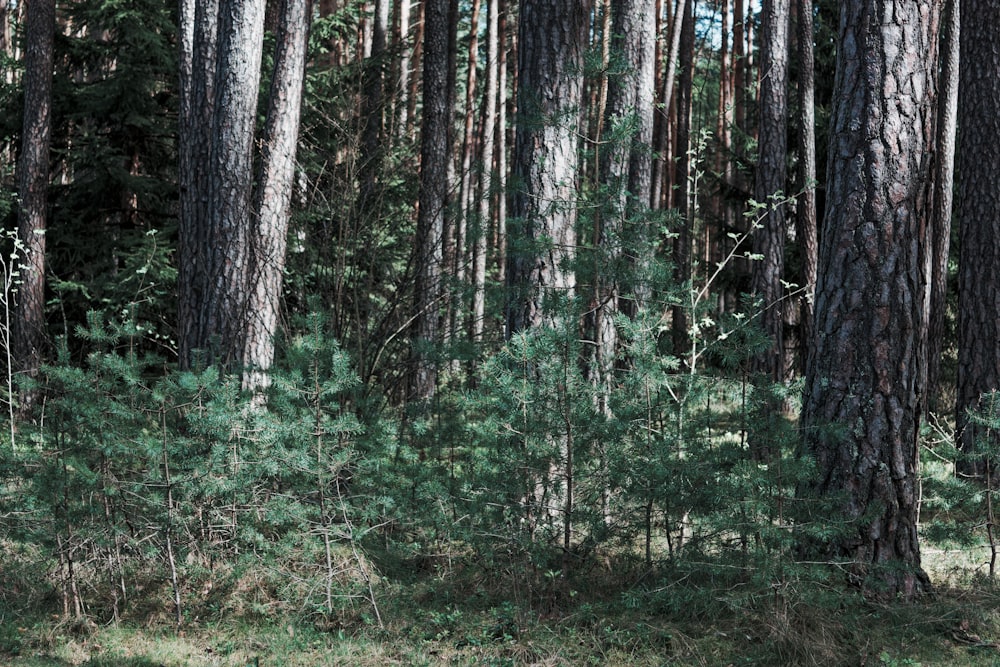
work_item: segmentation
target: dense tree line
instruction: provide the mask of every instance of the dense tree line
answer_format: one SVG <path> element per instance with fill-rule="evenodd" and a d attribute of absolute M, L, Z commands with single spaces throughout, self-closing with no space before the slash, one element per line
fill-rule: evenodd
<path fill-rule="evenodd" d="M 881 595 L 911 597 L 928 589 L 918 542 L 920 432 L 929 409 L 944 414 L 954 385 L 957 474 L 992 485 L 992 427 L 982 422 L 1000 375 L 995 342 L 997 47 L 986 3 L 874 0 L 844 2 L 632 0 L 375 0 L 181 0 L 175 9 L 148 3 L 31 1 L 3 8 L 3 106 L 3 177 L 9 310 L 4 324 L 11 423 L 4 484 L 24 485 L 17 460 L 51 451 L 47 405 L 62 406 L 82 382 L 70 369 L 121 377 L 100 391 L 124 430 L 128 388 L 137 392 L 133 409 L 184 433 L 185 451 L 162 449 L 158 464 L 81 449 L 76 455 L 102 490 L 130 478 L 151 498 L 165 488 L 169 498 L 142 506 L 105 495 L 115 557 L 123 560 L 125 531 L 113 517 L 141 515 L 158 526 L 173 570 L 175 549 L 237 540 L 238 507 L 271 507 L 286 490 L 303 502 L 282 525 L 321 526 L 328 551 L 333 524 L 351 522 L 344 495 L 382 484 L 447 499 L 448 506 L 509 527 L 527 545 L 557 545 L 562 568 L 609 536 L 643 535 L 648 563 L 660 534 L 671 557 L 734 534 L 744 553 L 771 528 L 786 551 L 847 564 L 852 580 Z M 182 489 L 169 476 L 235 477 L 213 437 L 233 448 L 250 441 L 268 470 L 238 467 L 243 490 Z M 753 486 L 739 475 L 770 475 L 785 462 L 795 471 L 764 485 L 777 490 L 725 529 L 707 528 Z M 957 174 L 958 281 L 949 283 L 952 193 Z M 65 568 L 90 544 L 59 533 L 52 548 Z M 213 515 L 181 541 L 178 509 Z M 304 429 L 301 441 L 267 421 L 279 415 Z M 251 397 L 247 411 L 221 387 L 229 380 Z M 714 475 L 729 475 L 713 497 L 701 487 Z M 476 499 L 494 484 L 503 509 Z M 232 411 L 229 437 L 219 423 L 221 404 Z M 718 419 L 733 442 L 720 447 Z M 318 371 L 333 362 L 337 383 Z"/>

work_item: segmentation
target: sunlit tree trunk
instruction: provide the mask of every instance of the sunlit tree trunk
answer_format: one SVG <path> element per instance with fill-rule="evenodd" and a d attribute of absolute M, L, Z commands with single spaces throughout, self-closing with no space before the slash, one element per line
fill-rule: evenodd
<path fill-rule="evenodd" d="M 278 327 L 290 207 L 295 171 L 295 161 L 312 4 L 311 0 L 283 0 L 280 13 L 275 58 L 266 120 L 262 142 L 261 166 L 253 208 L 256 227 L 252 235 L 253 250 L 251 260 L 246 344 L 244 363 L 248 372 L 244 376 L 244 385 L 252 389 L 259 389 L 268 384 L 268 371 L 274 359 L 275 337 Z"/>
<path fill-rule="evenodd" d="M 999 440 L 996 429 L 970 422 L 967 412 L 979 410 L 981 396 L 1000 388 L 1000 322 L 997 311 L 1000 300 L 1000 142 L 1000 77 L 1000 33 L 995 28 L 1000 16 L 1000 4 L 979 0 L 966 0 L 961 3 L 960 31 L 961 35 L 957 166 L 959 189 L 957 194 L 959 227 L 959 274 L 957 412 L 958 444 L 968 454 L 978 445 L 996 450 Z M 988 472 L 986 459 L 961 462 L 959 473 L 982 478 Z M 995 458 L 991 457 L 991 477 L 997 477 Z"/>
<path fill-rule="evenodd" d="M 497 137 L 499 62 L 499 56 L 502 45 L 499 30 L 499 4 L 497 0 L 487 0 L 487 17 L 485 77 L 479 138 L 481 170 L 479 176 L 479 191 L 478 214 L 469 230 L 472 248 L 472 285 L 473 291 L 471 333 L 474 341 L 481 341 L 485 330 L 485 307 L 487 264 L 487 239 L 488 231 L 493 223 L 493 208 L 496 168 L 494 157 Z"/>
<path fill-rule="evenodd" d="M 249 275 L 253 240 L 251 223 L 254 143 L 263 41 L 264 0 L 223 0 L 220 10 L 216 91 L 214 107 L 209 204 L 210 209 L 209 266 L 205 313 L 207 340 L 210 358 L 226 367 L 239 367 L 243 364 L 246 340 Z"/>
<path fill-rule="evenodd" d="M 911 598 L 930 587 L 921 567 L 917 531 L 918 477 L 918 437 L 926 375 L 926 295 L 924 228 L 928 214 L 926 193 L 930 177 L 927 152 L 931 147 L 935 72 L 932 0 L 850 0 L 842 2 L 827 189 L 816 297 L 815 345 L 808 362 L 802 413 L 804 452 L 815 460 L 816 472 L 803 494 L 823 497 L 832 507 L 833 516 L 816 516 L 816 521 L 854 521 L 851 532 L 821 540 L 819 557 L 848 560 L 851 573 L 869 593 L 888 598 Z M 992 23 L 977 14 L 976 23 L 987 27 Z M 999 164 L 982 159 L 978 164 Z"/>
<path fill-rule="evenodd" d="M 665 72 L 661 78 L 662 86 L 659 92 L 659 106 L 657 112 L 658 121 L 657 125 L 658 131 L 654 133 L 653 144 L 656 158 L 651 166 L 651 181 L 650 206 L 656 209 L 662 208 L 669 195 L 663 190 L 668 189 L 670 165 L 669 131 L 671 112 L 673 108 L 674 87 L 678 59 L 680 54 L 683 23 L 681 19 L 689 13 L 686 0 L 676 0 L 676 8 L 670 25 L 666 55 Z"/>
<path fill-rule="evenodd" d="M 27 7 L 25 19 L 26 37 L 23 74 L 24 106 L 20 154 L 17 166 L 18 194 L 18 238 L 25 254 L 20 266 L 20 276 L 10 335 L 14 370 L 20 375 L 33 377 L 37 375 L 45 354 L 46 341 L 45 308 L 46 235 L 47 231 L 50 164 L 49 152 L 52 127 L 52 96 L 53 50 L 56 20 L 54 0 L 32 0 Z M 19 411 L 23 416 L 29 412 L 35 399 L 35 392 L 22 389 L 19 394 Z"/>
<path fill-rule="evenodd" d="M 507 336 L 555 321 L 558 309 L 553 301 L 571 296 L 574 288 L 574 275 L 568 264 L 575 252 L 577 207 L 579 119 L 583 85 L 582 72 L 590 3 L 579 0 L 523 0 L 519 17 L 518 50 L 517 122 L 513 158 L 513 179 L 516 184 L 512 197 L 512 225 L 507 262 Z"/>
<path fill-rule="evenodd" d="M 608 138 L 600 152 L 600 179 L 608 194 L 603 215 L 598 218 L 598 240 L 602 256 L 613 266 L 629 267 L 632 272 L 648 258 L 639 256 L 648 240 L 639 216 L 648 208 L 651 184 L 651 162 L 654 95 L 654 46 L 655 6 L 653 0 L 623 0 L 612 5 L 609 75 L 605 126 Z M 601 384 L 608 385 L 614 368 L 618 345 L 614 316 L 619 313 L 635 315 L 638 296 L 645 291 L 633 280 L 624 280 L 614 271 L 599 270 L 595 276 L 596 294 L 593 314 L 596 336 L 596 365 Z"/>

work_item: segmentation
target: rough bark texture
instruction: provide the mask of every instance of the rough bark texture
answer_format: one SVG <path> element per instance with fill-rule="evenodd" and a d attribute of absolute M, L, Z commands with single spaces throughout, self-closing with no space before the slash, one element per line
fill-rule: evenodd
<path fill-rule="evenodd" d="M 51 136 L 53 52 L 55 25 L 55 0 L 33 0 L 27 5 L 25 30 L 27 36 L 24 59 L 24 106 L 21 147 L 18 165 L 18 237 L 26 253 L 20 268 L 20 277 L 12 323 L 11 342 L 14 370 L 21 375 L 36 376 L 43 359 L 46 344 L 45 321 L 45 282 L 50 140 Z M 19 409 L 23 415 L 30 409 L 33 399 L 30 393 L 21 390 Z"/>
<path fill-rule="evenodd" d="M 1000 286 L 1000 141 L 1000 78 L 1000 33 L 996 28 L 1000 15 L 1000 4 L 979 0 L 962 2 L 960 25 L 961 37 L 959 94 L 962 102 L 958 110 L 959 139 L 957 168 L 960 185 L 958 196 L 960 221 L 957 420 L 959 448 L 970 453 L 977 442 L 995 449 L 998 444 L 995 429 L 987 442 L 987 428 L 969 423 L 967 411 L 979 409 L 981 395 L 1000 388 Z M 982 477 L 986 471 L 985 460 L 961 464 L 960 473 Z"/>
<path fill-rule="evenodd" d="M 571 296 L 574 288 L 574 274 L 568 264 L 574 253 L 576 242 L 575 230 L 578 174 L 578 137 L 583 78 L 583 56 L 587 41 L 589 2 L 578 0 L 523 0 L 519 17 L 517 115 L 513 160 L 512 224 L 507 264 L 507 284 L 509 291 L 507 311 L 507 336 L 540 325 L 556 316 L 553 300 Z"/>
<path fill-rule="evenodd" d="M 934 209 L 930 232 L 932 236 L 930 318 L 928 341 L 928 409 L 936 409 L 936 400 L 940 393 L 939 386 L 941 356 L 943 352 L 948 295 L 948 267 L 950 248 L 955 170 L 955 159 L 959 85 L 959 25 L 960 15 L 959 0 L 944 0 L 942 11 L 939 51 L 938 115 L 936 133 L 934 187 Z"/>
<path fill-rule="evenodd" d="M 761 65 L 758 157 L 755 175 L 754 199 L 762 206 L 758 220 L 759 228 L 753 232 L 753 252 L 761 257 L 752 264 L 751 280 L 753 297 L 759 302 L 757 320 L 761 329 L 771 340 L 771 346 L 754 357 L 753 370 L 767 381 L 775 383 L 785 380 L 783 332 L 785 303 L 783 298 L 784 256 L 786 231 L 786 207 L 782 200 L 786 196 L 788 45 L 790 0 L 763 0 L 761 16 Z"/>
<path fill-rule="evenodd" d="M 254 206 L 256 228 L 252 236 L 253 249 L 251 260 L 247 330 L 244 363 L 250 373 L 244 375 L 244 384 L 254 389 L 267 384 L 267 372 L 273 362 L 275 337 L 278 325 L 290 207 L 295 168 L 295 160 L 312 4 L 311 0 L 283 0 L 280 13 L 274 66 L 262 146 L 261 166 Z"/>
<path fill-rule="evenodd" d="M 647 207 L 650 200 L 654 91 L 655 3 L 651 0 L 622 0 L 611 7 L 610 69 L 605 117 L 606 141 L 600 153 L 600 179 L 609 194 L 605 212 L 599 219 L 598 239 L 603 255 L 612 267 L 634 266 L 647 262 L 638 254 L 646 245 L 648 235 L 639 216 Z M 600 271 L 595 278 L 597 292 L 593 312 L 596 336 L 597 372 L 602 384 L 608 384 L 614 366 L 618 345 L 614 316 L 619 313 L 634 316 L 643 289 L 632 280 L 622 280 L 621 268 L 606 272 Z"/>
<path fill-rule="evenodd" d="M 929 169 L 926 152 L 930 146 L 934 76 L 932 0 L 852 0 L 842 3 L 831 134 L 827 205 L 821 244 L 816 303 L 816 340 L 808 362 L 802 418 L 805 453 L 816 460 L 816 478 L 802 491 L 827 498 L 838 507 L 833 516 L 816 517 L 819 522 L 854 521 L 854 528 L 848 536 L 832 538 L 825 545 L 826 556 L 846 559 L 867 590 L 876 595 L 912 597 L 930 586 L 921 568 L 917 532 L 917 438 L 925 386 L 926 309 L 925 261 L 923 247 Z"/>
<path fill-rule="evenodd" d="M 813 306 L 817 266 L 818 245 L 816 190 L 816 149 L 814 105 L 815 87 L 813 8 L 812 0 L 796 0 L 798 12 L 797 34 L 799 125 L 799 148 L 798 177 L 801 190 L 796 205 L 796 239 L 801 253 L 803 294 L 799 300 L 801 363 L 805 363 L 813 335 L 814 310 Z"/>
<path fill-rule="evenodd" d="M 427 0 L 424 4 L 423 89 L 423 112 L 421 130 L 420 186 L 417 237 L 417 274 L 414 333 L 414 368 L 411 398 L 425 401 L 433 396 L 436 384 L 437 369 L 431 348 L 439 339 L 443 292 L 442 286 L 443 238 L 449 190 L 448 170 L 451 142 L 451 107 L 453 92 L 449 84 L 450 54 L 448 49 L 450 26 L 450 0 Z"/>
<path fill-rule="evenodd" d="M 185 369 L 195 363 L 195 351 L 206 347 L 208 339 L 206 311 L 210 242 L 208 234 L 210 183 L 209 159 L 211 154 L 218 28 L 218 0 L 182 0 L 180 7 L 180 88 L 179 169 L 180 203 L 178 262 L 178 325 L 179 364 Z"/>
<path fill-rule="evenodd" d="M 253 153 L 263 40 L 265 0 L 224 0 L 220 10 L 217 81 L 214 109 L 210 186 L 209 278 L 205 308 L 210 359 L 228 368 L 243 365 L 246 340 L 247 310 L 252 246 L 251 201 L 253 181 Z"/>

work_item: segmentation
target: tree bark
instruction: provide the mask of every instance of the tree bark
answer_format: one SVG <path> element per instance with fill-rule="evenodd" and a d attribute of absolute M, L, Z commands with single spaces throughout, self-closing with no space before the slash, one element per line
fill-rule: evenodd
<path fill-rule="evenodd" d="M 209 339 L 206 307 L 209 285 L 209 253 L 211 249 L 209 234 L 210 158 L 212 147 L 219 8 L 218 0 L 181 0 L 180 15 L 180 92 L 179 165 L 180 211 L 178 249 L 178 324 L 179 366 L 186 369 L 195 364 L 197 351 L 206 348 Z"/>
<path fill-rule="evenodd" d="M 1000 4 L 978 0 L 966 0 L 961 6 L 960 29 L 960 65 L 957 168 L 959 176 L 958 208 L 959 228 L 959 275 L 957 413 L 958 447 L 970 457 L 977 448 L 995 451 L 1000 443 L 995 430 L 969 422 L 968 412 L 981 410 L 980 398 L 985 394 L 1000 388 L 1000 320 L 996 317 L 1000 300 L 1000 144 L 995 140 L 1000 134 L 1000 80 L 995 75 L 1000 69 L 1000 36 L 994 28 L 1000 17 Z M 959 474 L 982 478 L 986 473 L 986 460 L 997 461 L 996 455 L 960 462 Z"/>
<path fill-rule="evenodd" d="M 674 21 L 681 26 L 680 57 L 679 66 L 681 71 L 678 83 L 676 111 L 677 116 L 675 181 L 677 186 L 676 205 L 681 217 L 673 243 L 674 275 L 675 285 L 684 292 L 691 279 L 692 217 L 690 178 L 691 156 L 689 152 L 690 146 L 691 112 L 693 93 L 695 34 L 694 7 L 692 3 L 685 5 L 683 14 L 676 15 Z M 684 356 L 690 348 L 689 319 L 688 304 L 676 304 L 672 310 L 672 333 L 673 351 L 676 356 Z"/>
<path fill-rule="evenodd" d="M 577 207 L 579 122 L 583 83 L 583 57 L 587 42 L 589 1 L 523 0 L 519 17 L 518 48 L 517 120 L 513 156 L 513 179 L 516 183 L 511 208 L 513 218 L 507 262 L 507 336 L 558 321 L 558 301 L 571 297 L 574 289 L 574 273 L 569 265 L 575 252 Z"/>
<path fill-rule="evenodd" d="M 25 21 L 26 38 L 23 75 L 24 105 L 20 156 L 18 163 L 18 238 L 25 253 L 20 265 L 20 284 L 17 289 L 10 342 L 15 372 L 22 377 L 36 377 L 46 352 L 45 300 L 46 244 L 50 166 L 49 154 L 52 125 L 53 48 L 56 22 L 55 0 L 32 0 L 27 6 Z M 18 412 L 23 417 L 29 413 L 35 400 L 35 393 L 22 387 L 19 392 Z"/>
<path fill-rule="evenodd" d="M 602 385 L 609 386 L 618 350 L 617 330 L 614 324 L 614 316 L 620 312 L 632 317 L 636 314 L 641 294 L 647 292 L 632 277 L 617 275 L 623 270 L 639 275 L 634 269 L 649 262 L 641 255 L 649 240 L 640 215 L 647 209 L 650 198 L 654 89 L 655 3 L 651 0 L 622 0 L 611 7 L 610 71 L 609 75 L 605 126 L 610 133 L 601 150 L 600 179 L 607 191 L 609 200 L 597 222 L 601 254 L 613 269 L 609 271 L 599 270 L 595 279 L 597 296 L 593 314 L 596 336 L 597 372 Z"/>
<path fill-rule="evenodd" d="M 417 235 L 417 273 L 411 398 L 420 401 L 432 398 L 436 387 L 437 368 L 432 347 L 439 342 L 443 296 L 442 267 L 444 256 L 444 236 L 449 189 L 448 169 L 450 158 L 453 89 L 449 86 L 450 53 L 448 48 L 450 27 L 450 0 L 424 0 L 423 86 L 423 114 L 421 130 L 420 188 Z"/>
<path fill-rule="evenodd" d="M 263 41 L 264 0 L 223 0 L 220 10 L 218 53 L 218 76 L 214 106 L 210 188 L 210 233 L 209 282 L 205 306 L 210 359 L 229 369 L 243 366 L 247 330 L 249 273 L 252 249 L 251 201 L 253 181 L 253 154 Z"/>
<path fill-rule="evenodd" d="M 384 130 L 384 71 L 386 67 L 387 49 L 387 35 L 389 16 L 389 0 L 375 0 L 372 28 L 371 51 L 364 64 L 361 121 L 363 125 L 359 172 L 359 210 L 365 210 L 371 207 L 376 188 L 376 181 L 381 170 L 382 142 Z"/>
<path fill-rule="evenodd" d="M 789 0 L 763 0 L 761 16 L 761 70 L 758 157 L 755 175 L 754 198 L 762 206 L 755 222 L 759 225 L 752 235 L 753 252 L 760 257 L 752 265 L 751 278 L 752 290 L 756 303 L 758 324 L 771 343 L 768 348 L 754 356 L 753 371 L 769 383 L 779 383 L 785 380 L 783 278 L 786 229 L 786 209 L 784 198 L 786 194 L 788 46 Z"/>
<path fill-rule="evenodd" d="M 932 236 L 930 318 L 928 341 L 928 409 L 935 409 L 939 392 L 941 358 L 943 354 L 946 316 L 948 305 L 948 268 L 952 222 L 959 84 L 959 64 L 960 60 L 959 31 L 960 12 L 959 0 L 947 0 L 943 3 L 939 52 L 940 64 L 939 68 L 938 105 L 935 154 L 934 193 L 934 208 L 930 231 Z"/>
<path fill-rule="evenodd" d="M 827 557 L 847 559 L 856 578 L 870 594 L 911 598 L 930 587 L 921 567 L 917 531 L 918 477 L 918 431 L 925 388 L 926 308 L 924 238 L 929 170 L 925 155 L 931 144 L 934 82 L 932 0 L 850 0 L 842 2 L 824 230 L 821 239 L 816 302 L 816 336 L 807 369 L 802 416 L 805 453 L 816 460 L 816 476 L 803 490 L 805 495 L 821 496 L 834 505 L 833 516 L 815 517 L 819 521 L 852 521 L 854 528 L 849 534 L 826 539 L 821 548 Z"/>
<path fill-rule="evenodd" d="M 268 372 L 274 359 L 275 337 L 278 327 L 291 199 L 295 170 L 295 161 L 312 4 L 311 0 L 283 0 L 280 12 L 274 66 L 262 144 L 261 165 L 254 205 L 256 228 L 252 233 L 253 251 L 251 259 L 246 345 L 244 353 L 244 387 L 258 391 L 269 384 Z"/>
<path fill-rule="evenodd" d="M 799 145 L 798 179 L 801 188 L 796 207 L 796 236 L 802 258 L 802 285 L 803 293 L 799 300 L 800 316 L 800 354 L 803 369 L 813 337 L 814 301 L 818 249 L 816 197 L 816 151 L 814 101 L 815 87 L 813 8 L 812 0 L 796 0 L 798 9 L 797 38 L 798 65 Z"/>
<path fill-rule="evenodd" d="M 496 182 L 495 147 L 497 137 L 499 62 L 499 56 L 502 45 L 502 36 L 499 32 L 499 4 L 497 0 L 487 0 L 487 42 L 484 85 L 480 131 L 481 169 L 479 179 L 479 199 L 477 223 L 471 228 L 472 250 L 472 286 L 473 290 L 471 331 L 473 341 L 481 342 L 485 329 L 485 306 L 487 263 L 487 234 L 493 223 L 492 213 Z"/>

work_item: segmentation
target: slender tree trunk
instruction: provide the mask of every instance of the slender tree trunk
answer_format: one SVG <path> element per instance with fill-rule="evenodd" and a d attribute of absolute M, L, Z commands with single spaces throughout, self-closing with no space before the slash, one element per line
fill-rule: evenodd
<path fill-rule="evenodd" d="M 273 362 L 275 338 L 278 326 L 291 198 L 295 171 L 295 161 L 312 4 L 311 0 L 283 0 L 280 13 L 274 67 L 262 145 L 261 165 L 254 206 L 256 224 L 250 276 L 246 348 L 243 360 L 248 371 L 244 376 L 244 386 L 258 391 L 269 383 L 267 372 Z"/>
<path fill-rule="evenodd" d="M 574 254 L 576 243 L 579 120 L 583 83 L 583 62 L 590 3 L 579 0 L 523 0 L 519 17 L 518 52 L 517 122 L 513 160 L 514 179 L 518 186 L 512 197 L 512 214 L 517 226 L 507 260 L 507 336 L 557 321 L 559 308 L 556 302 L 572 296 L 574 285 L 573 271 L 568 265 Z"/>
<path fill-rule="evenodd" d="M 421 130 L 420 188 L 417 235 L 417 273 L 412 385 L 411 398 L 420 401 L 432 398 L 436 387 L 437 367 L 432 347 L 439 342 L 443 299 L 442 268 L 444 257 L 444 238 L 449 189 L 448 176 L 451 141 L 451 104 L 454 93 L 449 88 L 450 53 L 448 48 L 450 25 L 450 0 L 424 0 L 423 90 L 423 116 Z"/>
<path fill-rule="evenodd" d="M 677 186 L 676 203 L 681 219 L 673 242 L 674 272 L 674 283 L 683 290 L 691 279 L 691 256 L 693 217 L 693 208 L 690 203 L 691 196 L 695 194 L 690 186 L 690 136 L 693 93 L 693 78 L 695 42 L 694 7 L 693 3 L 685 6 L 683 14 L 679 14 L 673 19 L 681 25 L 680 60 L 679 64 L 681 71 L 678 86 L 676 111 L 677 115 L 675 182 Z M 672 334 L 674 355 L 683 356 L 690 347 L 689 316 L 687 304 L 678 304 L 672 308 Z"/>
<path fill-rule="evenodd" d="M 409 90 L 409 83 L 411 76 L 413 47 L 410 37 L 410 22 L 411 0 L 396 0 L 396 8 L 394 16 L 394 23 L 395 27 L 394 36 L 395 49 L 399 54 L 398 60 L 393 61 L 398 69 L 394 78 L 395 92 L 392 101 L 394 110 L 393 129 L 393 137 L 401 138 L 409 122 L 408 110 L 409 104 L 408 96 Z"/>
<path fill-rule="evenodd" d="M 474 341 L 481 342 L 485 329 L 485 305 L 487 262 L 487 233 L 492 224 L 492 216 L 496 169 L 494 160 L 497 137 L 499 62 L 499 55 L 502 44 L 502 37 L 499 33 L 499 4 L 497 0 L 487 0 L 487 44 L 485 70 L 486 78 L 484 86 L 480 128 L 481 166 L 479 182 L 479 195 L 478 216 L 470 230 L 472 245 L 472 286 L 473 290 L 471 334 Z"/>
<path fill-rule="evenodd" d="M 785 377 L 784 322 L 785 302 L 783 288 L 785 238 L 787 233 L 784 197 L 786 197 L 788 44 L 788 33 L 790 0 L 763 0 L 761 16 L 761 70 L 758 156 L 754 193 L 756 202 L 762 206 L 752 240 L 753 251 L 758 257 L 752 265 L 751 276 L 752 293 L 756 302 L 755 318 L 762 331 L 770 340 L 770 346 L 754 356 L 752 367 L 766 394 L 768 385 L 783 382 Z M 767 458 L 770 447 L 768 442 L 771 429 L 755 434 L 752 444 L 756 455 Z M 773 420 L 781 409 L 780 403 L 766 400 L 767 422 Z"/>
<path fill-rule="evenodd" d="M 934 210 L 930 230 L 932 236 L 930 318 L 930 328 L 928 336 L 928 407 L 934 409 L 939 395 L 940 365 L 943 352 L 948 295 L 948 268 L 951 235 L 959 86 L 959 29 L 960 15 L 959 0 L 946 0 L 943 4 L 939 53 L 940 60 L 934 184 Z"/>
<path fill-rule="evenodd" d="M 25 253 L 20 269 L 20 279 L 12 321 L 11 350 L 16 373 L 25 377 L 36 377 L 45 354 L 46 343 L 45 308 L 46 237 L 48 213 L 48 189 L 50 174 L 49 154 L 52 125 L 52 92 L 53 50 L 56 20 L 55 0 L 32 0 L 27 6 L 25 22 L 26 40 L 23 77 L 24 106 L 20 158 L 17 166 L 18 178 L 18 237 Z M 30 413 L 37 393 L 22 388 L 19 393 L 19 413 L 23 417 Z"/>
<path fill-rule="evenodd" d="M 813 337 L 814 311 L 813 306 L 818 257 L 818 249 L 816 197 L 816 150 L 814 104 L 815 90 L 813 43 L 813 0 L 796 0 L 798 9 L 798 99 L 799 149 L 798 178 L 801 188 L 796 207 L 796 235 L 802 258 L 802 287 L 804 291 L 799 300 L 800 316 L 800 350 L 802 369 L 805 364 Z"/>
<path fill-rule="evenodd" d="M 982 396 L 1000 388 L 1000 321 L 997 317 L 997 305 L 1000 300 L 1000 146 L 996 140 L 1000 133 L 1000 80 L 994 74 L 1000 70 L 1000 35 L 995 28 L 1000 16 L 1000 4 L 980 0 L 964 0 L 961 4 L 960 29 L 960 80 L 959 85 L 957 170 L 959 177 L 958 207 L 959 229 L 959 270 L 957 416 L 958 443 L 961 450 L 971 457 L 976 449 L 995 452 L 990 460 L 995 462 L 999 439 L 996 430 L 970 422 L 967 413 L 983 409 Z M 960 462 L 958 469 L 961 475 L 983 478 L 988 470 L 985 458 Z"/>
<path fill-rule="evenodd" d="M 502 283 L 506 283 L 507 221 L 507 209 L 508 195 L 507 191 L 508 163 L 508 135 L 507 122 L 509 105 L 514 106 L 516 97 L 510 97 L 508 90 L 509 73 L 508 53 L 509 13 L 507 0 L 498 0 L 498 35 L 499 39 L 497 120 L 496 147 L 495 151 L 497 166 L 496 172 L 497 180 L 495 184 L 496 196 L 496 208 L 494 232 L 494 259 L 496 268 L 497 280 Z M 513 87 L 516 96 L 516 76 Z"/>
<path fill-rule="evenodd" d="M 384 73 L 387 57 L 387 35 L 389 16 L 389 0 L 375 0 L 371 34 L 371 49 L 364 65 L 361 116 L 361 121 L 363 125 L 359 171 L 359 209 L 364 210 L 370 207 L 376 190 L 376 181 L 381 170 L 382 143 L 384 131 Z"/>
<path fill-rule="evenodd" d="M 669 171 L 670 160 L 669 131 L 677 63 L 681 50 L 681 39 L 684 22 L 682 18 L 690 12 L 686 0 L 676 0 L 676 7 L 670 27 L 666 63 L 666 71 L 662 78 L 662 85 L 658 115 L 660 132 L 655 136 L 653 141 L 656 158 L 652 165 L 650 203 L 654 209 L 660 209 L 667 195 L 663 190 L 669 180 L 665 173 Z"/>
<path fill-rule="evenodd" d="M 816 474 L 803 495 L 821 496 L 833 505 L 833 516 L 816 516 L 818 521 L 854 522 L 851 532 L 823 540 L 820 556 L 849 560 L 853 577 L 872 595 L 911 598 L 930 587 L 921 567 L 917 530 L 918 478 L 918 434 L 926 381 L 926 290 L 924 242 L 929 166 L 925 156 L 931 145 L 935 61 L 932 0 L 849 0 L 842 2 L 827 192 L 816 295 L 816 335 L 806 374 L 802 419 L 805 453 L 815 459 Z M 977 14 L 982 26 L 992 24 Z"/>

